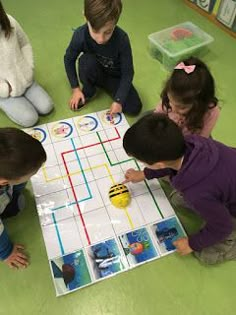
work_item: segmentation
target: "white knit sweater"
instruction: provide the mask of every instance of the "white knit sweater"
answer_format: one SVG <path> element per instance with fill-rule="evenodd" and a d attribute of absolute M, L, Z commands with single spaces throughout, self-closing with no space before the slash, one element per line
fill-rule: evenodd
<path fill-rule="evenodd" d="M 33 54 L 31 45 L 27 36 L 17 21 L 12 17 L 8 15 L 13 30 L 9 38 L 6 39 L 4 31 L 0 28 L 0 97 L 5 98 L 10 96 L 15 97 L 23 95 L 26 89 L 32 84 L 33 80 Z M 9 87 L 8 82 L 12 88 L 10 95 L 9 94 Z"/>

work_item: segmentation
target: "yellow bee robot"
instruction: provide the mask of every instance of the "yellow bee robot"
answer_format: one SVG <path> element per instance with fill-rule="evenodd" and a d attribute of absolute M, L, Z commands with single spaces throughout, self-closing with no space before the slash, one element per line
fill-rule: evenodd
<path fill-rule="evenodd" d="M 111 202 L 115 207 L 119 208 L 123 208 L 127 207 L 130 202 L 131 198 L 130 192 L 126 186 L 122 184 L 116 184 L 112 186 L 111 187 L 109 191 L 109 198 Z"/>

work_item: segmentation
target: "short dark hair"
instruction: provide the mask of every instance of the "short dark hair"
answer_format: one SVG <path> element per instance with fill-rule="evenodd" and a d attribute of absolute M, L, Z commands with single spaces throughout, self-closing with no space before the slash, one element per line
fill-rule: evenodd
<path fill-rule="evenodd" d="M 26 133 L 16 128 L 0 128 L 0 177 L 5 179 L 10 180 L 18 179 L 29 174 L 34 171 L 37 171 L 46 160 L 46 154 L 44 149 L 40 142 Z"/>
<path fill-rule="evenodd" d="M 204 122 L 204 117 L 207 111 L 217 105 L 218 101 L 215 95 L 215 84 L 214 79 L 206 64 L 199 59 L 195 57 L 190 57 L 182 61 L 186 66 L 193 65 L 197 66 L 193 72 L 188 74 L 183 70 L 174 69 L 168 80 L 167 80 L 163 89 L 161 93 L 162 103 L 162 107 L 165 112 L 171 111 L 171 107 L 169 103 L 169 99 L 167 94 L 169 93 L 178 101 L 184 105 L 190 105 L 192 106 L 190 110 L 186 115 L 185 119 L 187 128 L 193 133 L 198 131 L 202 129 Z"/>
<path fill-rule="evenodd" d="M 111 21 L 115 23 L 116 25 L 118 21 L 122 10 L 122 4 L 121 0 L 85 0 L 84 3 L 84 14 L 87 20 L 91 25 L 94 30 L 98 30 L 106 24 L 106 23 Z"/>
<path fill-rule="evenodd" d="M 9 37 L 13 29 L 10 23 L 10 21 L 5 11 L 1 2 L 0 0 L 0 24 L 2 28 L 2 29 L 5 33 L 5 37 Z"/>
<path fill-rule="evenodd" d="M 185 143 L 183 135 L 179 127 L 170 119 L 164 114 L 155 113 L 151 113 L 143 117 L 139 120 L 131 127 L 127 131 L 124 136 L 123 141 L 123 146 L 127 154 L 134 157 L 139 160 L 150 165 L 158 162 L 165 161 L 173 161 L 183 156 L 185 148 Z"/>

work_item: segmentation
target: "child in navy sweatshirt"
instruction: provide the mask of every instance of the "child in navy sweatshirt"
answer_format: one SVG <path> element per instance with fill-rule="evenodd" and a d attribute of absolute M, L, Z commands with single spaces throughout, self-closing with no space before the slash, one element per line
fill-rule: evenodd
<path fill-rule="evenodd" d="M 96 93 L 96 87 L 104 88 L 112 97 L 113 101 L 110 107 L 110 115 L 122 112 L 132 115 L 136 115 L 141 111 L 142 105 L 138 94 L 132 83 L 134 72 L 131 47 L 128 35 L 120 28 L 116 25 L 122 10 L 122 5 L 121 0 L 85 0 L 84 13 L 87 23 L 76 29 L 64 57 L 65 68 L 72 90 L 72 95 L 69 103 L 71 110 L 76 110 L 82 108 Z M 78 71 L 80 80 L 84 87 L 81 89 L 76 69 L 76 61 L 79 57 L 79 67 Z"/>

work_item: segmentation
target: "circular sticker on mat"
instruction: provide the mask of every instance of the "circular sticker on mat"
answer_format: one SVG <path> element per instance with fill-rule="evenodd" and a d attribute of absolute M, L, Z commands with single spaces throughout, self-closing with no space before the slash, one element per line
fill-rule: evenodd
<path fill-rule="evenodd" d="M 110 125 L 117 125 L 121 122 L 122 118 L 122 117 L 121 113 L 113 114 L 115 115 L 110 115 L 109 111 L 102 113 L 102 117 L 101 117 L 103 122 Z"/>
<path fill-rule="evenodd" d="M 87 115 L 85 116 L 84 116 L 79 119 L 78 118 L 77 125 L 78 129 L 84 132 L 89 132 L 93 131 L 97 128 L 98 124 L 98 122 L 96 118 L 92 116 Z"/>
<path fill-rule="evenodd" d="M 42 143 L 44 142 L 47 136 L 45 131 L 43 129 L 36 127 L 32 129 L 29 133 L 32 137 L 36 139 Z"/>
<path fill-rule="evenodd" d="M 73 132 L 73 128 L 72 125 L 67 122 L 62 121 L 57 123 L 52 127 L 52 133 L 54 137 L 59 138 L 65 138 L 69 137 L 72 133 Z"/>

